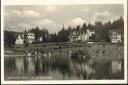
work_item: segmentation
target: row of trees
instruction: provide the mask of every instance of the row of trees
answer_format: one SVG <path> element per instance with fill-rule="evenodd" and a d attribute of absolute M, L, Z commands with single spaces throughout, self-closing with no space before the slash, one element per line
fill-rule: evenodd
<path fill-rule="evenodd" d="M 92 31 L 95 31 L 95 36 L 94 34 L 93 39 L 96 43 L 97 41 L 102 42 L 100 41 L 110 42 L 110 39 L 109 34 L 110 30 L 120 30 L 122 35 L 122 42 L 124 38 L 123 36 L 124 34 L 124 21 L 122 17 L 120 17 L 120 18 L 114 21 L 113 22 L 109 21 L 103 24 L 102 22 L 95 22 L 95 24 L 88 23 L 90 24 L 83 23 L 83 24 L 82 26 L 78 25 L 75 27 L 71 27 L 69 26 L 66 30 L 63 25 L 63 28 L 57 33 L 59 34 L 53 33 L 55 34 L 50 34 L 51 38 L 52 36 L 51 41 L 54 42 L 64 42 L 69 41 L 69 37 L 71 32 L 74 30 L 75 30 L 79 33 L 85 32 L 86 34 L 87 30 L 88 29 Z"/>
<path fill-rule="evenodd" d="M 93 40 L 96 41 L 101 41 L 110 42 L 109 33 L 110 30 L 121 30 L 122 37 L 122 41 L 123 41 L 124 27 L 124 21 L 122 17 L 120 17 L 120 18 L 114 21 L 113 22 L 109 21 L 103 24 L 102 22 L 95 22 L 95 24 L 88 23 L 90 24 L 83 23 L 83 25 L 82 26 L 78 25 L 75 27 L 70 27 L 70 26 L 67 28 L 66 29 L 63 25 L 63 28 L 59 31 L 57 32 L 59 33 L 49 33 L 47 29 L 43 28 L 45 29 L 40 29 L 39 27 L 33 28 L 30 30 L 29 31 L 29 32 L 33 32 L 35 35 L 35 40 L 37 41 L 39 40 L 39 36 L 40 38 L 41 36 L 43 41 L 41 42 L 65 42 L 69 41 L 69 37 L 71 32 L 74 30 L 78 32 L 78 33 L 85 32 L 86 34 L 87 30 L 87 29 L 94 30 L 95 32 L 95 34 Z M 8 46 L 9 44 L 9 46 L 13 45 L 16 39 L 16 35 L 18 34 L 17 32 L 13 32 L 5 31 L 4 36 L 5 45 Z"/>

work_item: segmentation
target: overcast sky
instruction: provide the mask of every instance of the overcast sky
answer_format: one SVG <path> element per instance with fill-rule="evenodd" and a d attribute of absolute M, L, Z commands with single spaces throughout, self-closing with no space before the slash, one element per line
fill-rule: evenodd
<path fill-rule="evenodd" d="M 115 4 L 117 5 L 112 4 L 107 5 L 107 4 L 98 5 L 94 5 L 90 4 L 91 5 L 45 5 L 41 6 L 37 5 L 16 5 L 18 6 L 11 5 L 5 6 L 4 11 L 4 29 L 6 30 L 22 32 L 23 31 L 26 29 L 32 29 L 30 28 L 39 26 L 42 30 L 45 27 L 50 33 L 55 32 L 56 32 L 62 28 L 63 24 L 64 24 L 66 28 L 69 26 L 75 26 L 79 24 L 80 25 L 84 23 L 84 22 L 89 23 L 95 24 L 93 23 L 96 21 L 100 21 L 105 22 L 109 20 L 111 21 L 115 20 L 121 16 L 123 16 L 123 5 Z"/>

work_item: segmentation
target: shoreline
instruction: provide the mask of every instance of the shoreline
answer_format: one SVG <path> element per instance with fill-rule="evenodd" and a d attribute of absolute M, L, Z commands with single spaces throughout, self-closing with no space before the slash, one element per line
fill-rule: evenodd
<path fill-rule="evenodd" d="M 41 55 L 44 55 L 44 51 L 47 55 L 49 51 L 50 53 L 51 51 L 51 55 L 63 55 L 68 54 L 72 51 L 78 50 L 82 50 L 83 52 L 88 51 L 89 54 L 93 57 L 95 55 L 100 56 L 104 56 L 105 58 L 105 55 L 113 55 L 113 57 L 116 56 L 120 56 L 118 55 L 123 56 L 124 54 L 124 46 L 113 44 L 99 44 L 93 43 L 93 44 L 77 43 L 71 43 L 73 44 L 67 43 L 64 44 L 60 43 L 48 43 L 44 46 L 43 46 L 44 44 L 31 44 L 30 46 L 32 45 L 32 47 L 24 47 L 16 48 L 17 47 L 11 48 L 5 48 L 5 57 L 13 55 L 16 56 L 16 55 L 20 56 L 27 55 L 27 52 L 36 50 L 37 51 L 41 52 Z M 103 51 L 106 53 L 98 53 L 98 51 Z M 12 53 L 7 53 L 7 51 L 9 51 Z M 31 55 L 34 56 L 36 55 Z M 123 58 L 122 56 L 121 58 Z"/>

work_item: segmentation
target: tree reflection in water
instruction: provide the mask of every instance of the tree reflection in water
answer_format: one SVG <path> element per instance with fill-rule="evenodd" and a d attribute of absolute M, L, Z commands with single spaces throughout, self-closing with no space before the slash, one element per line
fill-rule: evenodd
<path fill-rule="evenodd" d="M 5 61 L 5 78 L 7 79 L 8 76 L 13 76 L 11 77 L 18 76 L 35 77 L 35 76 L 38 77 L 38 76 L 41 77 L 52 76 L 54 80 L 55 79 L 86 79 L 84 80 L 91 79 L 107 79 L 114 78 L 110 68 L 111 66 L 111 62 L 113 61 L 107 61 L 103 63 L 103 61 L 95 61 L 91 59 L 87 60 L 83 60 L 73 59 L 69 57 L 67 56 L 69 55 L 53 55 L 49 57 L 47 56 L 36 56 L 30 57 L 26 56 L 18 58 L 6 58 Z M 124 77 L 120 77 L 118 78 L 122 78 Z"/>

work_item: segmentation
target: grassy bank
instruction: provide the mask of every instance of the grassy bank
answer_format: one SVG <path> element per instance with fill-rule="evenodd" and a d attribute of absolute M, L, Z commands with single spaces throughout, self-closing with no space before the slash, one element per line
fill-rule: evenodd
<path fill-rule="evenodd" d="M 17 54 L 26 54 L 26 52 L 34 50 L 39 51 L 43 53 L 44 52 L 50 52 L 54 54 L 60 54 L 60 53 L 65 55 L 66 54 L 70 52 L 70 51 L 77 50 L 82 50 L 83 52 L 88 51 L 91 56 L 102 56 L 106 57 L 104 56 L 105 55 L 109 56 L 108 55 L 110 56 L 111 55 L 115 56 L 122 55 L 123 57 L 124 53 L 124 47 L 120 45 L 113 44 L 107 43 L 101 44 L 97 43 L 89 44 L 83 43 L 71 42 L 73 43 L 69 42 L 71 43 L 67 42 L 63 42 L 61 43 L 49 43 L 35 44 L 31 44 L 27 47 L 26 47 L 23 45 L 19 46 L 15 46 L 12 48 L 5 48 L 5 51 L 12 51 L 14 55 Z M 105 51 L 104 55 L 100 55 L 96 52 L 101 51 L 99 50 Z"/>

